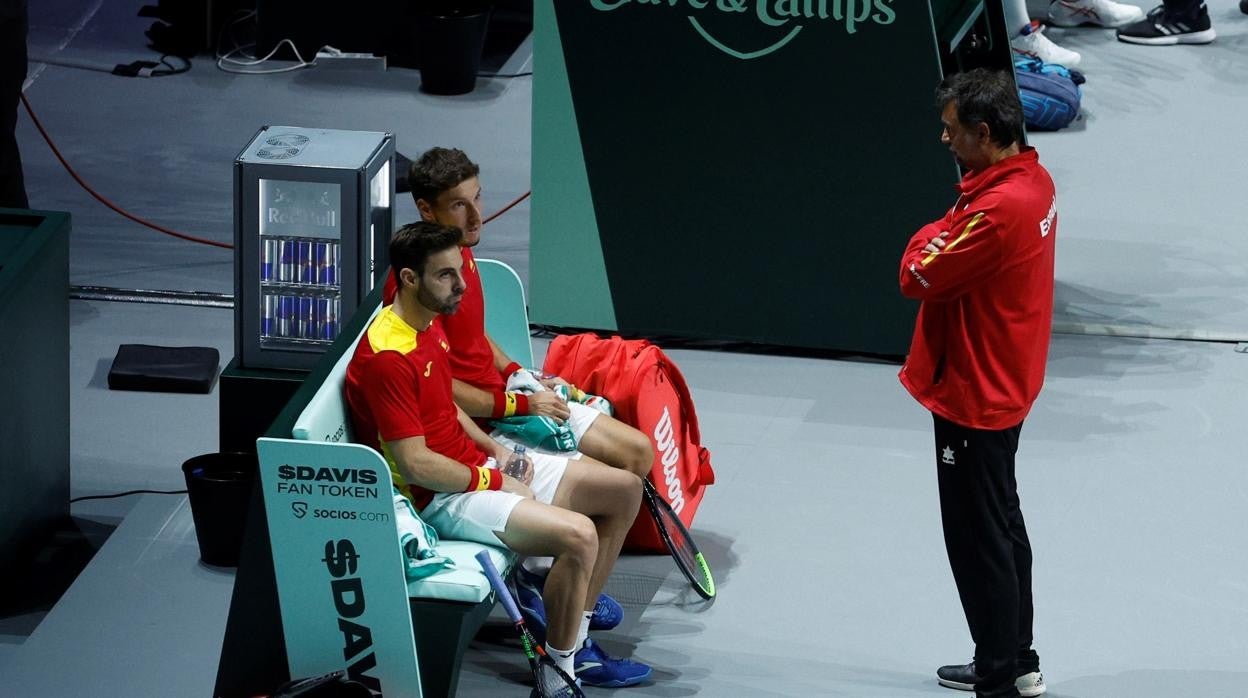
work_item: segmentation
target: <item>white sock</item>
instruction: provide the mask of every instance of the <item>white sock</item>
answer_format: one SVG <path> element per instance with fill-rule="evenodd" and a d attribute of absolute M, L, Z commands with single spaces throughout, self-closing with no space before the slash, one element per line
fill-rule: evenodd
<path fill-rule="evenodd" d="M 575 662 L 574 660 L 576 649 L 564 650 L 558 649 L 547 643 L 545 647 L 547 653 L 560 669 L 564 671 L 570 678 L 575 679 Z"/>
<path fill-rule="evenodd" d="M 575 647 L 579 649 L 583 647 L 588 637 L 588 630 L 593 615 L 593 611 L 587 611 L 583 613 L 578 630 Z"/>

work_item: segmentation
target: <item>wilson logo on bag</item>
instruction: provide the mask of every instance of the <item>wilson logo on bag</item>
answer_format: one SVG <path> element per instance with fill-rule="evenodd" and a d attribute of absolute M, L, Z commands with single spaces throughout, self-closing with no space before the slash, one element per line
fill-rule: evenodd
<path fill-rule="evenodd" d="M 544 372 L 558 375 L 585 391 L 608 398 L 614 406 L 616 418 L 638 429 L 649 437 L 655 452 L 649 478 L 661 496 L 668 501 L 683 523 L 690 527 L 707 485 L 715 483 L 709 451 L 702 446 L 699 427 L 691 395 L 680 371 L 661 349 L 645 340 L 602 339 L 591 333 L 557 337 L 550 345 L 543 367 Z M 650 515 L 639 515 L 625 540 L 624 549 L 630 552 L 667 553 Z"/>

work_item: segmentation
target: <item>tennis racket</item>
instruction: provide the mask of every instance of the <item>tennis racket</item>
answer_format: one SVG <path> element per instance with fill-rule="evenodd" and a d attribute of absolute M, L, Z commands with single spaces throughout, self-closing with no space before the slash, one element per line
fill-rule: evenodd
<path fill-rule="evenodd" d="M 531 633 L 520 614 L 510 590 L 505 584 L 491 559 L 488 551 L 482 550 L 475 556 L 503 605 L 507 614 L 514 624 L 533 673 L 537 692 L 541 698 L 584 698 L 584 693 L 576 684 L 547 654 Z"/>
<path fill-rule="evenodd" d="M 643 481 L 644 500 L 655 522 L 658 531 L 676 564 L 698 594 L 705 599 L 712 599 L 716 594 L 715 583 L 710 569 L 688 530 L 667 501 L 662 498 L 656 490 L 650 480 L 646 477 Z"/>

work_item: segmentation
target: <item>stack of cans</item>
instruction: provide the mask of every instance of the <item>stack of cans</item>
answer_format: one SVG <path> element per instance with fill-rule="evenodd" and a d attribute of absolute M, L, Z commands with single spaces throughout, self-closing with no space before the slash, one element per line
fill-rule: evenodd
<path fill-rule="evenodd" d="M 328 341 L 336 339 L 339 331 L 340 297 L 320 295 L 331 289 L 336 292 L 340 283 L 340 243 L 314 239 L 262 237 L 260 243 L 260 282 L 273 292 L 262 294 L 260 324 L 261 336 L 265 338 Z M 274 285 L 306 287 L 302 289 L 291 288 L 274 289 Z"/>
<path fill-rule="evenodd" d="M 339 243 L 301 239 L 269 238 L 261 239 L 260 260 L 260 279 L 262 283 L 274 283 L 337 287 L 340 281 Z"/>
<path fill-rule="evenodd" d="M 331 341 L 337 338 L 339 331 L 339 318 L 341 303 L 340 298 L 318 296 L 263 294 L 260 323 L 261 336 L 268 338 Z"/>

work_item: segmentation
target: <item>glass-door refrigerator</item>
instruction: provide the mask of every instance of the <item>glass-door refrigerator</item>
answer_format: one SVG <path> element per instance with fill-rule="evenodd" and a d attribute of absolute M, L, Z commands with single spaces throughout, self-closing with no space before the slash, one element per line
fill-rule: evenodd
<path fill-rule="evenodd" d="M 235 225 L 235 350 L 240 368 L 310 369 L 371 289 L 382 279 L 388 265 L 388 246 L 393 228 L 394 164 L 394 139 L 391 133 L 268 126 L 261 129 L 239 155 L 234 165 Z"/>

